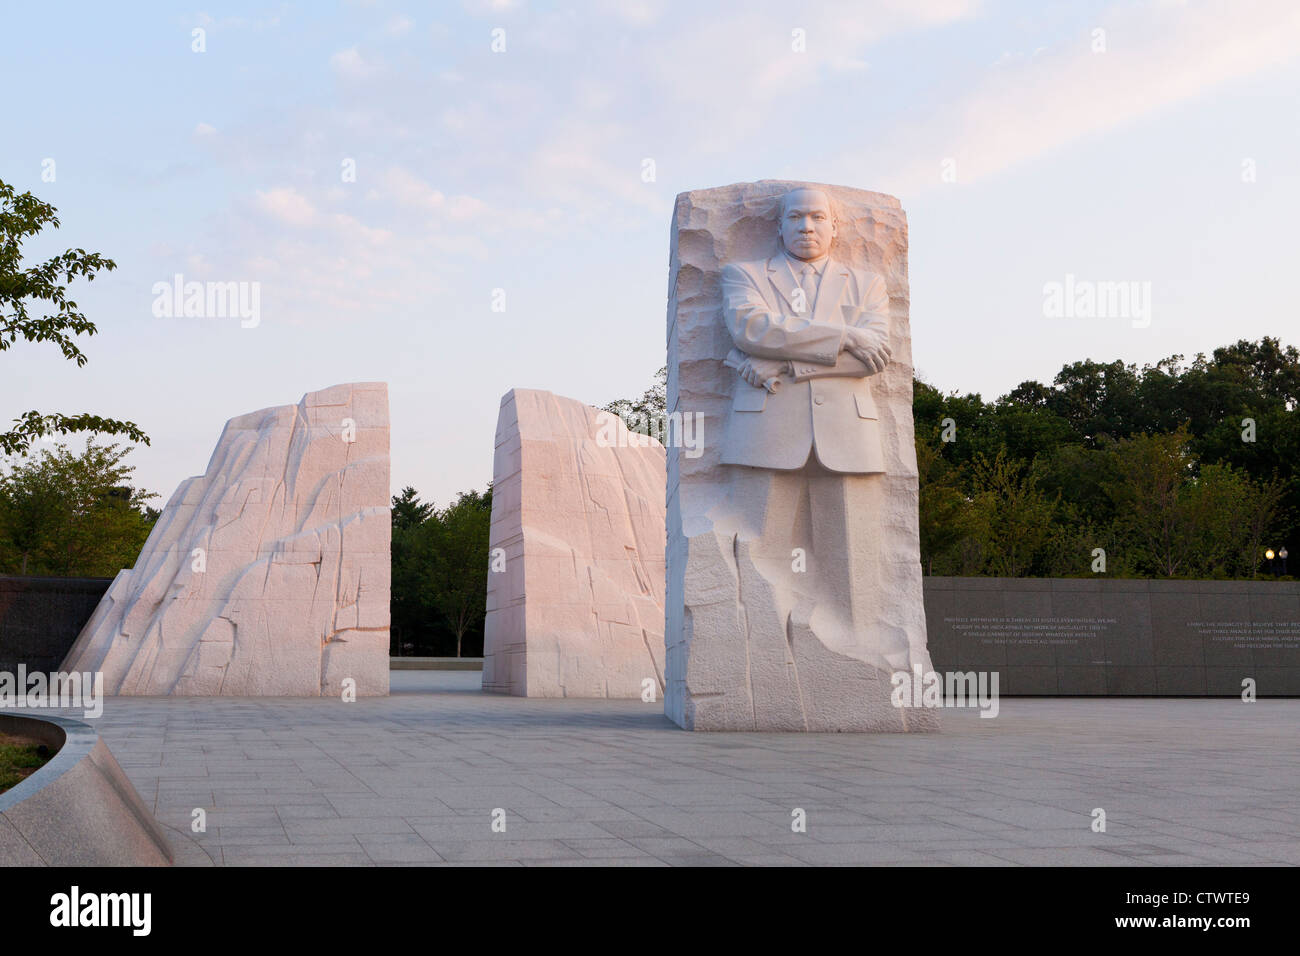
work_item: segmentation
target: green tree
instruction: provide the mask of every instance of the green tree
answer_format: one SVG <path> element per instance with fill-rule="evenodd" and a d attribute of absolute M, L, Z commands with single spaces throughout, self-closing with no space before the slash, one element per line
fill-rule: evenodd
<path fill-rule="evenodd" d="M 919 482 L 919 538 L 922 566 L 926 574 L 934 574 L 937 563 L 940 573 L 958 573 L 961 561 L 957 553 L 963 541 L 975 533 L 976 514 L 972 503 L 957 485 L 957 471 L 945 461 L 939 449 L 942 445 L 937 438 L 939 431 L 936 427 L 935 437 L 926 442 L 918 432 L 916 442 Z"/>
<path fill-rule="evenodd" d="M 1208 578 L 1248 578 L 1256 575 L 1267 536 L 1279 516 L 1284 487 L 1280 479 L 1258 484 L 1242 471 L 1225 464 L 1200 464 L 1194 455 L 1186 427 L 1169 434 L 1141 435 L 1120 443 L 1115 452 L 1115 478 L 1106 485 L 1115 505 L 1117 535 L 1139 571 L 1160 576 Z"/>
<path fill-rule="evenodd" d="M 654 381 L 639 398 L 616 400 L 605 406 L 603 410 L 618 415 L 630 431 L 649 435 L 654 433 L 651 429 L 658 426 L 660 436 L 664 434 L 663 422 L 666 415 L 666 399 L 667 367 L 663 366 L 656 372 Z"/>
<path fill-rule="evenodd" d="M 399 495 L 392 498 L 392 519 L 394 532 L 403 532 L 418 526 L 434 514 L 434 505 L 420 501 L 418 494 L 412 486 L 405 486 Z"/>
<path fill-rule="evenodd" d="M 1239 341 L 1187 362 L 1178 354 L 1146 366 L 1088 360 L 1066 364 L 1050 385 L 1028 380 L 992 403 L 975 394 L 945 394 L 923 382 L 915 381 L 913 403 L 921 478 L 921 545 L 928 574 L 990 574 L 998 525 L 1006 516 L 980 484 L 990 476 L 976 464 L 1002 457 L 1022 477 L 1032 474 L 1038 490 L 1055 504 L 1052 526 L 1025 574 L 1090 574 L 1094 549 L 1106 549 L 1108 576 L 1204 575 L 1249 577 L 1256 573 L 1260 545 L 1295 548 L 1300 529 L 1300 350 L 1267 337 L 1255 342 Z M 947 422 L 955 427 L 954 442 L 931 444 L 938 459 L 928 466 L 920 437 Z M 1177 433 L 1183 435 L 1182 472 L 1148 443 Z M 963 511 L 953 488 L 979 507 Z M 1255 529 L 1247 541 L 1239 537 L 1247 526 Z"/>
<path fill-rule="evenodd" d="M 973 478 L 976 491 L 975 504 L 984 517 L 981 527 L 987 574 L 1002 577 L 1028 577 L 1042 561 L 1058 529 L 1055 524 L 1057 501 L 1047 496 L 1039 487 L 1033 469 L 999 451 L 992 459 L 980 454 L 973 463 Z"/>
<path fill-rule="evenodd" d="M 393 499 L 392 591 L 391 609 L 394 648 L 400 653 L 410 648 L 434 655 L 480 653 L 485 616 L 492 489 L 483 492 L 471 491 L 458 494 L 456 501 L 443 510 L 421 501 L 413 488 L 406 488 Z"/>
<path fill-rule="evenodd" d="M 1225 464 L 1201 465 L 1199 474 L 1187 490 L 1188 508 L 1200 525 L 1198 536 L 1200 544 L 1189 565 L 1188 571 L 1197 577 L 1249 579 L 1256 576 L 1263 557 L 1267 535 L 1277 517 L 1283 490 L 1279 480 L 1258 485 L 1243 472 Z"/>
<path fill-rule="evenodd" d="M 1081 521 L 1086 520 L 1103 527 L 1109 525 L 1113 517 L 1114 505 L 1105 488 L 1105 483 L 1113 478 L 1114 442 L 1107 439 L 1096 449 L 1077 444 L 1062 443 L 1038 457 L 1034 466 L 1039 485 L 1045 493 L 1057 496 L 1070 506 L 1070 514 Z"/>
<path fill-rule="evenodd" d="M 115 444 L 101 445 L 87 439 L 85 450 L 76 455 L 62 443 L 14 466 L 0 478 L 0 569 L 7 573 L 64 576 L 110 576 L 133 565 L 158 515 L 144 503 L 158 496 L 131 487 L 134 466 L 123 463 L 132 449 Z"/>
<path fill-rule="evenodd" d="M 1114 461 L 1116 476 L 1105 484 L 1114 507 L 1118 536 L 1134 565 L 1147 574 L 1168 577 L 1186 575 L 1194 556 L 1199 528 L 1185 492 L 1193 473 L 1194 459 L 1189 449 L 1187 431 L 1181 427 L 1176 433 L 1143 435 L 1117 443 Z"/>
<path fill-rule="evenodd" d="M 483 494 L 473 491 L 459 494 L 456 501 L 425 526 L 433 529 L 433 545 L 429 570 L 432 604 L 445 618 L 455 636 L 457 658 L 462 656 L 465 636 L 473 631 L 481 638 L 485 618 L 491 512 L 491 487 Z"/>
<path fill-rule="evenodd" d="M 97 328 L 68 296 L 68 285 L 80 276 L 91 282 L 100 270 L 110 271 L 116 267 L 112 260 L 74 248 L 34 265 L 23 267 L 22 243 L 48 226 L 58 228 L 57 210 L 29 193 L 17 194 L 14 188 L 0 180 L 0 351 L 9 351 L 20 338 L 29 342 L 53 342 L 67 359 L 82 367 L 88 360 L 75 341 L 76 336 L 96 334 Z M 133 422 L 110 419 L 87 413 L 74 414 L 44 413 L 32 410 L 13 420 L 13 427 L 0 433 L 0 455 L 25 455 L 34 440 L 46 435 L 88 431 L 126 436 L 133 441 L 150 443 L 143 431 Z"/>
<path fill-rule="evenodd" d="M 1131 435 L 1142 426 L 1144 413 L 1138 393 L 1141 374 L 1135 366 L 1118 361 L 1107 363 L 1086 360 L 1065 365 L 1054 381 L 1055 386 L 1048 402 L 1049 408 L 1067 422 L 1079 440 L 1092 448 L 1105 439 L 1114 440 Z"/>

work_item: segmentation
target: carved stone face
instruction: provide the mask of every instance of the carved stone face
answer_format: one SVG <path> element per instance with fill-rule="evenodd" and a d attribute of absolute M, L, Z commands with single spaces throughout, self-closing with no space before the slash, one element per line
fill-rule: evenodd
<path fill-rule="evenodd" d="M 828 254 L 833 240 L 837 234 L 837 226 L 832 213 L 829 197 L 818 189 L 795 189 L 786 194 L 782 200 L 779 228 L 782 243 L 789 254 L 801 260 L 815 260 Z"/>

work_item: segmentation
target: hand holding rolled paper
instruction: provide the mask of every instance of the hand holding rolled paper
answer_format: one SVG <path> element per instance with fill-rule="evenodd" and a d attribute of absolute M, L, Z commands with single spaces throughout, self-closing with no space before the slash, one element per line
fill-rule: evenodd
<path fill-rule="evenodd" d="M 787 371 L 788 362 L 781 360 L 771 360 L 751 356 L 738 349 L 732 348 L 724 360 L 724 365 L 736 369 L 742 378 L 750 385 L 764 388 L 770 393 L 776 392 L 780 386 L 780 376 Z"/>
<path fill-rule="evenodd" d="M 850 327 L 847 332 L 844 349 L 862 362 L 868 368 L 868 375 L 882 372 L 892 359 L 892 351 L 887 341 L 863 329 Z"/>

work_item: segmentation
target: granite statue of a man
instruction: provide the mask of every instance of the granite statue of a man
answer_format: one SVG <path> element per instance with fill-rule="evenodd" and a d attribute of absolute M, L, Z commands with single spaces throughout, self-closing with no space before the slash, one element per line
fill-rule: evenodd
<path fill-rule="evenodd" d="M 830 260 L 830 250 L 838 229 L 829 196 L 817 189 L 796 189 L 782 197 L 779 227 L 780 249 L 764 260 L 726 264 L 722 272 L 723 318 L 738 351 L 728 356 L 743 380 L 736 385 L 722 453 L 723 463 L 769 469 L 856 474 L 882 473 L 878 416 L 865 378 L 883 370 L 890 360 L 888 297 L 883 277 Z"/>
<path fill-rule="evenodd" d="M 911 370 L 893 362 L 900 340 L 911 361 L 904 310 L 902 330 L 892 327 L 889 282 L 869 261 L 882 238 L 900 253 L 905 296 L 906 229 L 900 210 L 863 208 L 862 192 L 798 185 L 775 192 L 773 183 L 685 193 L 678 201 L 674 259 L 678 282 L 670 308 L 670 357 L 677 337 L 677 363 L 670 361 L 669 410 L 691 411 L 690 394 L 705 396 L 711 389 L 689 382 L 705 356 L 688 352 L 725 349 L 711 394 L 729 388 L 717 458 L 696 468 L 678 456 L 675 487 L 670 449 L 669 525 L 668 714 L 691 729 L 854 730 L 928 730 L 937 728 L 937 714 L 891 705 L 891 677 L 928 669 L 916 528 L 916 476 L 910 412 Z M 756 200 L 770 190 L 775 224 L 763 254 L 731 257 L 713 241 L 709 263 L 694 266 L 719 271 L 717 322 L 726 338 L 705 340 L 682 326 L 701 313 L 693 302 L 682 308 L 683 261 L 699 245 L 681 219 L 698 204 L 702 213 L 714 211 L 710 200 L 724 191 L 741 191 L 733 213 L 751 225 Z M 846 194 L 854 208 L 852 243 L 840 242 L 842 214 L 832 190 Z M 886 379 L 885 422 L 873 394 L 873 381 Z M 896 214 L 902 229 L 880 228 L 887 212 Z M 863 241 L 865 229 L 877 233 L 876 248 Z M 734 593 L 717 584 L 734 577 Z"/>

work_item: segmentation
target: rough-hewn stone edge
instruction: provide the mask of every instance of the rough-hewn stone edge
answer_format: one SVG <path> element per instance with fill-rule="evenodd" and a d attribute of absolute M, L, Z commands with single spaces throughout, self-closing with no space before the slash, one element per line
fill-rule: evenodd
<path fill-rule="evenodd" d="M 150 812 L 97 732 L 85 722 L 57 716 L 34 716 L 0 713 L 0 731 L 33 737 L 59 750 L 43 768 L 0 796 L 0 866 L 146 866 L 169 865 L 174 857 L 163 829 Z"/>

